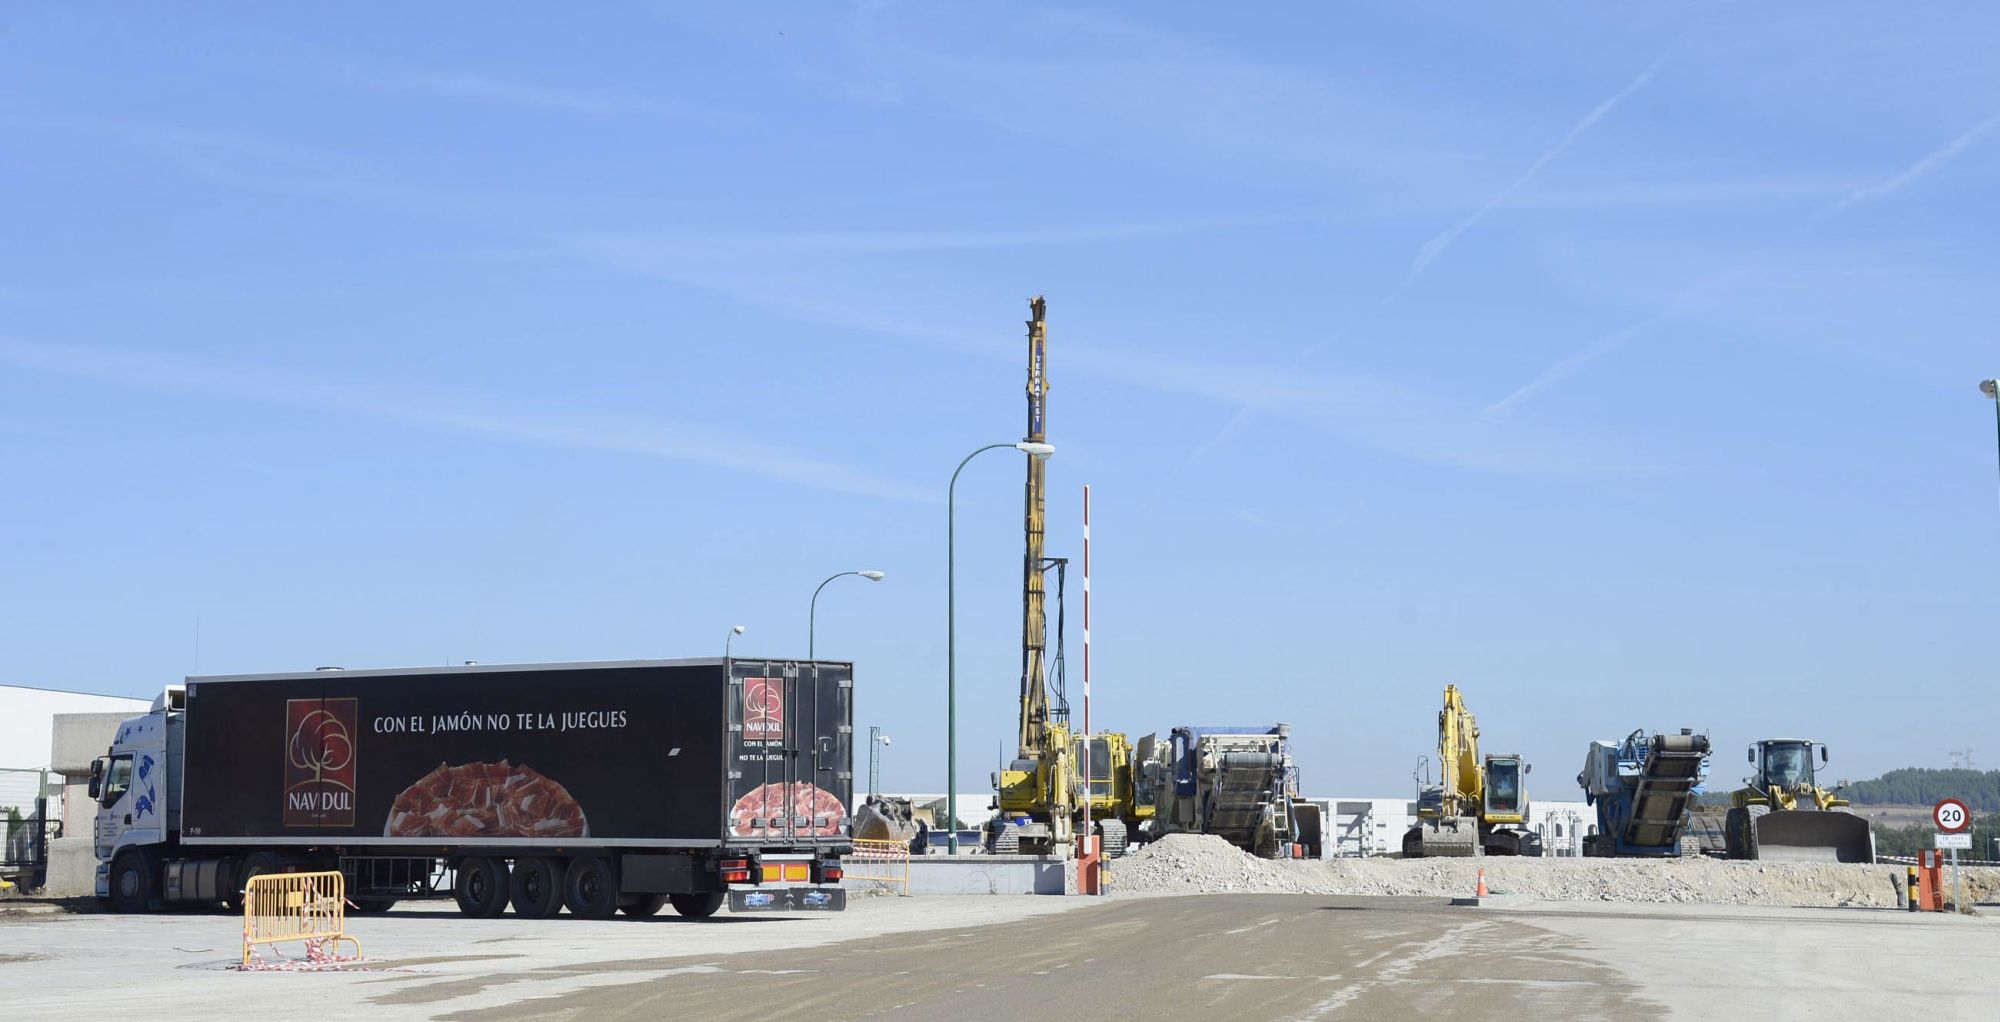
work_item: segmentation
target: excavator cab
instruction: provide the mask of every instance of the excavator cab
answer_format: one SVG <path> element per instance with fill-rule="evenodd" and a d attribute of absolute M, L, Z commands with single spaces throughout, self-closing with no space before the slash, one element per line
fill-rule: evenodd
<path fill-rule="evenodd" d="M 1485 817 L 1491 822 L 1519 822 L 1524 816 L 1523 808 L 1524 776 L 1527 767 L 1520 759 L 1512 757 L 1491 757 L 1486 762 Z"/>

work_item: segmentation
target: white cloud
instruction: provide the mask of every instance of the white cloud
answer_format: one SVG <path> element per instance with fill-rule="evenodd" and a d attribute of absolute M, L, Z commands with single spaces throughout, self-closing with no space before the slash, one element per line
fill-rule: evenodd
<path fill-rule="evenodd" d="M 216 397 L 314 409 L 460 434 L 547 446 L 615 452 L 716 467 L 810 488 L 892 500 L 938 502 L 937 494 L 804 454 L 717 431 L 702 424 L 561 409 L 537 410 L 506 402 L 307 377 L 244 366 L 201 362 L 134 350 L 46 345 L 0 336 L 0 361 L 25 369 L 164 393 Z"/>

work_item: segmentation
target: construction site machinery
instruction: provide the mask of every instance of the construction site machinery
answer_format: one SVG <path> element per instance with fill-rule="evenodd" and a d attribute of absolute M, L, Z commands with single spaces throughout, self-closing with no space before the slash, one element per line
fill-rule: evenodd
<path fill-rule="evenodd" d="M 1621 743 L 1593 741 L 1578 781 L 1585 793 L 1585 802 L 1596 807 L 1596 832 L 1583 838 L 1582 852 L 1586 856 L 1617 857 L 1660 857 L 1680 855 L 1695 790 L 1705 778 L 1711 746 L 1708 736 L 1683 729 L 1677 734 L 1648 733 L 1638 728 Z"/>
<path fill-rule="evenodd" d="M 1151 771 L 1157 786 L 1154 800 L 1156 809 L 1149 837 L 1181 832 L 1216 835 L 1264 859 L 1287 857 L 1300 841 L 1296 812 L 1298 773 L 1289 751 L 1289 724 L 1261 727 L 1176 727 L 1166 746 L 1155 751 L 1162 768 Z"/>
<path fill-rule="evenodd" d="M 997 812 L 986 826 L 982 842 L 988 853 L 1067 854 L 1086 821 L 1107 854 L 1118 854 L 1126 847 L 1130 822 L 1143 815 L 1135 803 L 1132 781 L 1133 749 L 1126 735 L 1103 731 L 1086 737 L 1072 730 L 1062 664 L 1061 582 L 1068 561 L 1045 556 L 1046 457 L 1029 457 L 1024 495 L 1023 617 L 1017 757 L 994 776 Z M 1028 321 L 1027 426 L 1023 444 L 1046 445 L 1048 396 L 1046 302 L 1040 296 L 1030 300 L 1031 317 Z M 1059 581 L 1055 658 L 1049 658 L 1046 578 L 1053 568 Z"/>
<path fill-rule="evenodd" d="M 1837 788 L 1822 788 L 1815 782 L 1814 749 L 1822 765 L 1828 760 L 1827 747 L 1805 739 L 1767 739 L 1751 745 L 1747 755 L 1757 772 L 1732 797 L 1725 825 L 1727 855 L 1733 859 L 1866 863 L 1874 862 L 1874 839 L 1868 822 L 1848 809 L 1849 802 L 1837 795 Z"/>
<path fill-rule="evenodd" d="M 909 799 L 884 796 L 870 796 L 854 811 L 850 828 L 851 835 L 855 840 L 878 841 L 893 841 L 909 845 L 913 853 L 922 854 L 921 845 L 925 838 L 928 827 L 920 822 Z"/>
<path fill-rule="evenodd" d="M 1406 858 L 1491 855 L 1541 855 L 1541 838 L 1526 828 L 1529 808 L 1526 775 L 1532 768 L 1517 755 L 1487 755 L 1482 761 L 1478 747 L 1479 728 L 1455 685 L 1446 685 L 1438 721 L 1440 784 L 1425 787 L 1419 796 L 1418 821 L 1404 834 L 1403 853 Z"/>

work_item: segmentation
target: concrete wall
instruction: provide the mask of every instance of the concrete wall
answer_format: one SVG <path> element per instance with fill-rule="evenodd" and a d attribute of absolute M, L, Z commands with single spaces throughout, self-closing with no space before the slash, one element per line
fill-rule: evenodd
<path fill-rule="evenodd" d="M 913 857 L 909 871 L 911 895 L 974 895 L 1065 894 L 1066 862 L 1058 858 L 1030 856 L 992 856 L 976 855 Z M 849 880 L 842 883 L 850 890 L 880 889 L 881 885 L 871 881 Z"/>
<path fill-rule="evenodd" d="M 128 716 L 146 712 L 151 700 L 5 685 L 0 685 L 0 768 L 39 768 L 52 766 L 53 718 L 59 714 L 113 713 Z"/>
<path fill-rule="evenodd" d="M 52 897 L 80 897 L 94 894 L 96 863 L 91 835 L 97 807 L 88 792 L 91 762 L 106 751 L 123 721 L 146 709 L 142 704 L 138 711 L 57 713 L 51 723 L 51 765 L 61 776 L 63 836 L 51 843 L 48 877 L 43 893 Z"/>

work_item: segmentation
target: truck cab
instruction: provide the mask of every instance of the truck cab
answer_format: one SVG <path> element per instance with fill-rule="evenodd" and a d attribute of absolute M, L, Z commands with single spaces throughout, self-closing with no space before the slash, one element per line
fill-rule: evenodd
<path fill-rule="evenodd" d="M 179 732 L 179 713 L 184 707 L 184 687 L 171 685 L 155 700 L 151 712 L 122 722 L 106 755 L 93 761 L 89 793 L 97 804 L 92 834 L 97 865 L 95 886 L 98 897 L 115 898 L 111 865 L 122 857 L 142 861 L 177 830 L 179 775 L 176 766 Z M 149 887 L 138 869 L 127 874 L 123 902 L 147 898 Z"/>

